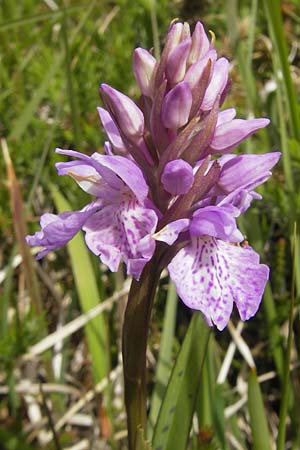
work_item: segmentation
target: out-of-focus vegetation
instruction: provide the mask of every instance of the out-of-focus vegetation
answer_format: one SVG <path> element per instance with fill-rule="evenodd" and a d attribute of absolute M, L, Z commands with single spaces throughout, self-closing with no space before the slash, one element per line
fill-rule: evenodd
<path fill-rule="evenodd" d="M 157 36 L 161 46 L 170 21 L 176 16 L 192 24 L 199 19 L 215 33 L 217 51 L 231 60 L 233 85 L 225 105 L 237 107 L 239 117 L 271 117 L 271 125 L 246 142 L 239 150 L 256 153 L 281 149 L 283 156 L 271 179 L 260 190 L 263 200 L 255 204 L 239 224 L 251 244 L 271 267 L 271 277 L 259 314 L 241 328 L 237 315 L 226 332 L 212 332 L 199 383 L 194 378 L 191 383 L 198 392 L 191 433 L 187 436 L 189 449 L 284 449 L 300 449 L 299 304 L 300 282 L 300 239 L 293 237 L 294 222 L 300 223 L 300 116 L 299 112 L 300 84 L 300 6 L 298 1 L 256 0 L 194 0 L 186 1 L 122 0 L 114 1 L 2 0 L 0 7 L 0 131 L 3 153 L 0 158 L 0 446 L 2 450 L 62 449 L 126 449 L 126 424 L 122 393 L 122 377 L 120 357 L 120 335 L 128 285 L 123 273 L 111 274 L 83 246 L 80 237 L 68 247 L 51 254 L 36 264 L 22 243 L 26 223 L 30 233 L 37 229 L 39 216 L 46 211 L 58 211 L 67 204 L 70 209 L 79 209 L 85 202 L 85 195 L 71 181 L 57 176 L 53 163 L 62 157 L 54 154 L 54 147 L 72 148 L 89 154 L 101 150 L 105 139 L 96 111 L 99 82 L 105 82 L 137 99 L 139 95 L 131 69 L 132 53 L 135 46 L 151 48 Z M 177 299 L 164 277 L 157 297 L 149 344 L 149 397 L 151 401 L 149 437 L 154 433 L 153 450 L 173 450 L 179 444 L 170 430 L 163 440 L 165 447 L 158 447 L 160 430 L 154 428 L 173 364 L 187 330 L 191 314 Z M 178 385 L 178 405 L 187 415 L 190 411 L 180 397 L 187 387 Z M 180 369 L 181 361 L 189 361 L 184 346 L 174 371 Z M 161 411 L 160 426 L 165 421 L 169 395 Z M 90 308 L 94 308 L 92 317 L 85 315 Z M 293 271 L 296 288 L 293 296 Z M 191 361 L 191 370 L 199 366 Z"/>

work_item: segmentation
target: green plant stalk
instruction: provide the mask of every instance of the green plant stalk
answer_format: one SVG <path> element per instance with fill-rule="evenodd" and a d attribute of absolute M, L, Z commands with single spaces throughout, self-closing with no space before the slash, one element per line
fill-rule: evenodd
<path fill-rule="evenodd" d="M 286 356 L 284 368 L 282 390 L 282 398 L 280 408 L 279 424 L 278 429 L 277 446 L 277 450 L 284 450 L 285 446 L 286 424 L 286 417 L 287 413 L 289 396 L 290 384 L 289 378 L 290 368 L 290 363 L 292 346 L 293 330 L 293 314 L 295 298 L 294 299 L 295 289 L 296 251 L 296 222 L 294 226 L 293 254 L 292 273 L 291 296 L 289 315 L 288 339 L 287 340 Z"/>
<path fill-rule="evenodd" d="M 281 147 L 282 155 L 283 169 L 285 177 L 285 182 L 287 186 L 290 199 L 291 201 L 294 191 L 294 184 L 292 167 L 287 133 L 285 116 L 284 113 L 284 105 L 283 98 L 280 83 L 276 92 L 276 100 L 278 111 L 279 123 L 280 127 Z M 273 59 L 275 67 L 277 66 L 279 70 L 279 64 L 276 64 L 277 61 L 276 55 L 274 55 Z M 280 82 L 278 76 L 276 78 L 278 84 Z M 278 73 L 277 69 L 274 73 Z"/>
<path fill-rule="evenodd" d="M 157 19 L 156 6 L 156 0 L 150 0 L 150 9 L 151 25 L 153 37 L 154 51 L 155 58 L 156 58 L 158 62 L 160 58 L 160 49 L 159 36 Z"/>
<path fill-rule="evenodd" d="M 138 430 L 141 428 L 146 439 L 146 354 L 149 326 L 154 298 L 162 269 L 159 264 L 161 253 L 161 247 L 157 245 L 157 249 L 151 260 L 145 267 L 139 281 L 133 280 L 131 286 L 124 318 L 122 342 L 123 363 L 124 377 L 125 401 L 127 415 L 129 450 L 137 450 L 138 440 Z"/>

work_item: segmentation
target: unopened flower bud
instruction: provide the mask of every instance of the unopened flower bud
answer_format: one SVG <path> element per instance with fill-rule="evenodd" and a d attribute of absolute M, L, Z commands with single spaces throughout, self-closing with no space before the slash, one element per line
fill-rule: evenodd
<path fill-rule="evenodd" d="M 163 103 L 162 108 L 162 116 L 163 122 L 165 127 L 176 130 L 181 127 L 185 125 L 188 121 L 192 103 L 192 96 L 191 91 L 187 83 L 181 82 L 174 87 L 166 96 Z"/>
<path fill-rule="evenodd" d="M 190 49 L 191 45 L 191 38 L 188 38 L 180 43 L 177 47 L 172 50 L 168 57 L 166 68 L 166 75 L 168 80 L 171 84 L 175 84 L 183 80 L 186 70 L 186 64 Z"/>
<path fill-rule="evenodd" d="M 127 96 L 106 84 L 101 84 L 101 93 L 104 99 L 105 104 L 109 109 L 114 119 L 117 123 L 123 135 L 132 141 L 132 140 L 136 141 L 143 135 L 144 129 L 144 117 L 142 112 L 132 100 Z"/>
<path fill-rule="evenodd" d="M 228 80 L 229 62 L 227 59 L 222 57 L 215 62 L 213 72 L 212 78 L 206 92 L 201 106 L 201 110 L 206 111 L 210 110 L 219 94 L 221 94 L 226 86 Z"/>
<path fill-rule="evenodd" d="M 174 195 L 181 195 L 187 193 L 190 189 L 193 183 L 194 179 L 193 170 L 191 166 L 187 162 L 183 160 L 174 160 L 167 163 L 163 172 L 161 179 L 163 185 L 165 190 L 170 193 Z"/>
<path fill-rule="evenodd" d="M 203 25 L 199 22 L 197 22 L 192 37 L 192 44 L 188 60 L 188 64 L 192 64 L 201 58 L 208 52 L 210 48 L 210 44 L 204 29 Z"/>
<path fill-rule="evenodd" d="M 155 58 L 147 51 L 141 48 L 137 48 L 134 52 L 133 57 L 133 69 L 136 80 L 141 90 L 142 94 L 146 96 L 151 97 L 153 93 L 152 84 L 153 80 L 153 76 L 157 62 Z"/>

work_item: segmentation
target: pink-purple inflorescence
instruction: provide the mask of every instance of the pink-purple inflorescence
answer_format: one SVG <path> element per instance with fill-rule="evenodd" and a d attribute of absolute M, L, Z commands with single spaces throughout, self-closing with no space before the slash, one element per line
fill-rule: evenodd
<path fill-rule="evenodd" d="M 164 242 L 165 248 L 174 250 L 168 269 L 179 295 L 185 304 L 193 309 L 202 311 L 209 324 L 214 324 L 221 330 L 226 326 L 235 303 L 242 320 L 247 320 L 257 312 L 269 273 L 268 266 L 259 263 L 259 256 L 248 246 L 238 245 L 244 239 L 237 227 L 236 218 L 248 209 L 253 199 L 262 198 L 253 190 L 271 176 L 270 170 L 278 161 L 280 153 L 276 152 L 257 155 L 235 155 L 231 152 L 240 142 L 270 122 L 265 118 L 245 120 L 235 118 L 235 108 L 220 110 L 230 85 L 228 77 L 229 63 L 225 57 L 219 58 L 199 21 L 191 35 L 188 23 L 173 23 L 169 30 L 159 63 L 147 50 L 138 47 L 133 54 L 133 70 L 142 94 L 137 105 L 122 93 L 105 84 L 100 85 L 100 92 L 105 108 L 97 108 L 108 139 L 104 146 L 106 155 L 95 153 L 89 156 L 74 151 L 57 149 L 58 153 L 72 157 L 72 161 L 57 163 L 58 175 L 70 175 L 82 189 L 95 197 L 83 210 L 59 214 L 44 214 L 41 219 L 41 230 L 27 238 L 28 245 L 42 247 L 39 257 L 65 244 L 81 229 L 85 232 L 86 245 L 114 272 L 122 260 L 126 263 L 127 273 L 138 280 L 146 264 L 152 258 L 158 241 Z"/>

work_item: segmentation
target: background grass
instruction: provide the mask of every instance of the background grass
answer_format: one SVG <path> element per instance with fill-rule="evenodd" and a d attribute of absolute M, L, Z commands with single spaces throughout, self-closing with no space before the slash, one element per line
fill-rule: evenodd
<path fill-rule="evenodd" d="M 90 154 L 101 150 L 105 138 L 95 108 L 99 105 L 98 84 L 105 82 L 135 98 L 139 95 L 131 70 L 133 47 L 161 46 L 170 21 L 176 16 L 192 24 L 199 19 L 216 34 L 216 46 L 220 54 L 231 59 L 233 84 L 225 106 L 235 106 L 240 117 L 271 117 L 271 125 L 239 147 L 238 151 L 257 153 L 281 149 L 283 156 L 271 179 L 260 190 L 264 198 L 255 204 L 239 224 L 250 243 L 271 267 L 271 276 L 259 314 L 245 325 L 240 336 L 237 316 L 233 316 L 232 332 L 212 333 L 203 367 L 200 387 L 188 445 L 190 449 L 233 449 L 262 448 L 260 442 L 268 441 L 271 448 L 300 449 L 299 343 L 300 239 L 296 239 L 294 265 L 292 255 L 294 222 L 299 222 L 300 208 L 299 75 L 300 7 L 298 1 L 216 0 L 167 1 L 131 0 L 108 1 L 2 0 L 0 7 L 0 134 L 7 144 L 24 203 L 22 211 L 30 233 L 37 229 L 39 216 L 46 211 L 57 211 L 51 192 L 51 183 L 74 210 L 80 208 L 88 198 L 70 180 L 58 177 L 53 164 L 60 158 L 53 151 L 55 147 L 70 148 Z M 126 449 L 126 431 L 120 367 L 120 331 L 127 286 L 123 271 L 112 275 L 90 253 L 87 267 L 80 270 L 80 276 L 87 270 L 93 285 L 94 300 L 84 295 L 84 277 L 80 279 L 81 291 L 74 288 L 79 276 L 74 269 L 74 257 L 85 263 L 76 247 L 71 258 L 64 248 L 35 265 L 42 313 L 37 314 L 29 294 L 26 266 L 20 264 L 16 236 L 18 229 L 13 213 L 16 188 L 9 180 L 5 160 L 0 157 L 0 423 L 0 447 L 5 450 L 48 449 Z M 192 314 L 179 301 L 176 314 L 174 293 L 164 277 L 156 301 L 149 346 L 149 398 L 153 398 L 151 421 L 159 416 L 159 407 L 168 382 L 170 368 L 184 339 Z M 89 323 L 100 327 L 107 354 L 102 356 L 104 368 L 94 361 L 95 346 L 80 324 L 62 340 L 61 333 L 66 325 L 95 305 L 97 293 L 102 302 L 109 298 L 109 312 Z M 32 346 L 47 338 L 51 333 L 55 333 L 53 343 L 46 351 L 34 352 Z M 296 285 L 294 306 L 291 310 L 293 269 Z M 106 375 L 110 372 L 112 379 L 107 388 Z M 292 364 L 287 367 L 287 354 Z"/>

